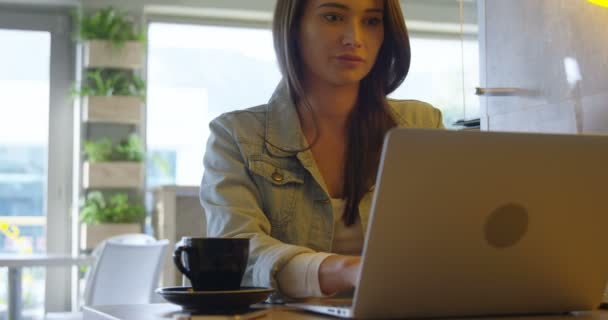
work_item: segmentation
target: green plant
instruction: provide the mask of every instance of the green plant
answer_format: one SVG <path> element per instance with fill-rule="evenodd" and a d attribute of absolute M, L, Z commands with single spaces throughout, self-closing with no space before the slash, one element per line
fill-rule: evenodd
<path fill-rule="evenodd" d="M 72 89 L 72 96 L 137 96 L 143 99 L 145 98 L 145 81 L 131 71 L 112 69 L 96 69 L 85 72 L 85 79 L 80 89 L 75 86 Z"/>
<path fill-rule="evenodd" d="M 99 191 L 89 192 L 80 208 L 80 219 L 82 223 L 89 224 L 114 223 L 141 223 L 145 217 L 145 209 L 142 204 L 130 202 L 128 194 L 124 193 L 117 193 L 112 195 L 106 200 L 105 196 Z"/>
<path fill-rule="evenodd" d="M 97 141 L 84 141 L 84 150 L 87 157 L 90 162 L 100 162 L 109 161 L 112 159 L 113 149 L 112 142 L 109 138 L 104 138 Z"/>
<path fill-rule="evenodd" d="M 134 23 L 125 12 L 118 11 L 111 7 L 107 7 L 91 14 L 83 15 L 78 11 L 71 12 L 74 19 L 79 27 L 78 32 L 78 38 L 82 40 L 106 40 L 111 42 L 113 46 L 119 48 L 123 46 L 126 41 L 145 41 L 145 33 L 137 31 Z"/>
<path fill-rule="evenodd" d="M 116 157 L 122 161 L 132 161 L 141 162 L 143 159 L 143 148 L 141 140 L 137 134 L 131 134 L 127 139 L 123 140 L 117 145 L 115 147 Z"/>
<path fill-rule="evenodd" d="M 118 144 L 113 145 L 109 138 L 105 138 L 95 141 L 86 140 L 84 143 L 84 150 L 88 160 L 92 162 L 123 161 L 128 161 L 139 162 L 143 161 L 144 152 L 141 140 L 137 134 L 131 134 L 127 139 L 121 140 Z"/>

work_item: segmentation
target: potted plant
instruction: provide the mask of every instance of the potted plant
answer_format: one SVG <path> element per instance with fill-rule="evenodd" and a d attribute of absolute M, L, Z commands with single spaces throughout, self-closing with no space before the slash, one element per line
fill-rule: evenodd
<path fill-rule="evenodd" d="M 87 194 L 80 207 L 80 221 L 82 222 L 81 233 L 81 249 L 92 249 L 102 241 L 112 236 L 129 233 L 140 233 L 142 230 L 141 226 L 145 216 L 145 207 L 138 201 L 131 201 L 127 193 L 117 193 L 109 196 L 107 200 L 103 193 L 98 191 L 94 191 Z"/>
<path fill-rule="evenodd" d="M 83 168 L 83 188 L 141 188 L 143 184 L 144 167 L 143 162 L 143 147 L 140 139 L 136 134 L 132 134 L 126 139 L 121 141 L 115 145 L 110 140 L 106 138 L 95 141 L 84 141 L 84 149 L 87 159 L 84 163 Z"/>
<path fill-rule="evenodd" d="M 141 68 L 143 59 L 143 44 L 145 40 L 145 36 L 143 32 L 137 31 L 134 22 L 129 18 L 125 12 L 116 11 L 112 6 L 87 15 L 82 15 L 78 13 L 74 13 L 74 17 L 79 29 L 78 38 L 84 42 L 84 67 L 91 67 L 136 69 Z"/>
<path fill-rule="evenodd" d="M 113 69 L 95 69 L 85 72 L 85 80 L 79 89 L 73 88 L 72 94 L 83 97 L 84 121 L 102 123 L 120 123 L 137 125 L 141 123 L 143 102 L 145 98 L 145 82 L 138 76 L 132 72 L 123 70 Z"/>

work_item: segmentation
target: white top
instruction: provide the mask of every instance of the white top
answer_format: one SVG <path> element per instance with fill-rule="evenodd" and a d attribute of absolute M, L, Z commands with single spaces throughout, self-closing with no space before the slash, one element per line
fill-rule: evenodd
<path fill-rule="evenodd" d="M 360 255 L 364 240 L 363 230 L 359 219 L 351 227 L 346 227 L 343 222 L 342 217 L 344 210 L 345 204 L 344 200 L 338 199 L 331 199 L 334 215 L 334 237 L 332 243 L 332 253 L 306 253 L 298 255 L 291 259 L 279 273 L 277 277 L 278 283 L 282 292 L 289 296 L 294 298 L 311 297 L 327 297 L 321 290 L 320 287 L 318 274 L 320 265 L 325 259 L 333 254 L 352 255 Z"/>
<path fill-rule="evenodd" d="M 332 252 L 335 253 L 345 255 L 361 255 L 364 239 L 361 223 L 358 217 L 354 225 L 346 227 L 342 219 L 345 207 L 345 201 L 341 199 L 331 199 L 332 206 L 334 211 L 334 235 L 332 243 Z"/>

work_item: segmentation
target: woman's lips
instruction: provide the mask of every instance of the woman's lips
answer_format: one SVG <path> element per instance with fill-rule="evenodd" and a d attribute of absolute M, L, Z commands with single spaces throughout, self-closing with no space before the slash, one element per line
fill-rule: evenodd
<path fill-rule="evenodd" d="M 341 55 L 337 56 L 337 59 L 341 61 L 355 63 L 362 63 L 366 61 L 361 57 L 356 55 L 344 54 L 345 55 Z"/>

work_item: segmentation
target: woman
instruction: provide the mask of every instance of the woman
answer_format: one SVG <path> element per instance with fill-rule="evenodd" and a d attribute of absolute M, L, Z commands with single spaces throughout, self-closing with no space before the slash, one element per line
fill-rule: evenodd
<path fill-rule="evenodd" d="M 268 104 L 222 115 L 210 123 L 211 132 L 204 161 L 205 169 L 201 187 L 201 202 L 207 217 L 208 237 L 247 237 L 251 239 L 250 259 L 244 280 L 246 286 L 273 287 L 289 297 L 321 297 L 352 289 L 356 285 L 364 230 L 367 226 L 372 192 L 384 135 L 390 129 L 397 126 L 425 128 L 442 128 L 441 112 L 429 105 L 418 101 L 388 100 L 385 96 L 400 86 L 408 73 L 410 62 L 409 39 L 398 0 L 279 0 L 275 9 L 273 32 L 276 52 L 283 78 Z"/>

